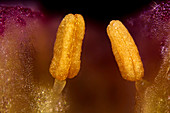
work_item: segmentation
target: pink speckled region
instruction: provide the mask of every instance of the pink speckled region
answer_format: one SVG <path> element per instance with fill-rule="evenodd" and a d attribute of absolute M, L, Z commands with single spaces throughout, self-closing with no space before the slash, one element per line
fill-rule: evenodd
<path fill-rule="evenodd" d="M 156 4 L 153 6 L 152 12 L 153 11 L 151 15 L 151 19 L 156 19 L 152 21 L 156 21 L 161 20 L 168 21 L 170 16 L 170 10 L 169 12 L 170 8 L 170 0 L 168 4 L 168 2 L 162 2 L 159 4 L 154 3 Z"/>
<path fill-rule="evenodd" d="M 12 24 L 16 24 L 18 23 L 23 26 L 25 26 L 27 22 L 26 23 L 26 18 L 35 18 L 44 16 L 41 14 L 43 13 L 38 12 L 34 12 L 30 9 L 28 8 L 24 8 L 19 6 L 13 7 L 4 6 L 0 6 L 0 34 L 1 36 L 4 32 L 5 27 L 5 23 L 9 21 L 11 19 L 15 21 L 16 22 Z"/>

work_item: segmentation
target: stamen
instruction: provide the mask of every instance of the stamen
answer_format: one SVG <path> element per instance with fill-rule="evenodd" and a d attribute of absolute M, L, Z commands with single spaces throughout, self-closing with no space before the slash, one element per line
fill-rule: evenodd
<path fill-rule="evenodd" d="M 132 81 L 136 81 L 142 79 L 142 78 L 144 75 L 144 71 L 142 62 L 137 48 L 133 39 L 128 31 L 122 23 L 118 20 L 115 20 L 111 21 L 107 28 L 107 33 L 110 39 L 112 47 L 113 55 L 114 53 L 115 58 L 120 70 L 122 77 L 127 80 Z"/>

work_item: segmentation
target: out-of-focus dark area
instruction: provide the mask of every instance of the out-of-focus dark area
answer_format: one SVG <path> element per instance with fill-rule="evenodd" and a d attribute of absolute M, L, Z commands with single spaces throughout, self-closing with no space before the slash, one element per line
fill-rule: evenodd
<path fill-rule="evenodd" d="M 69 13 L 67 12 L 74 13 L 79 13 L 86 17 L 90 17 L 96 20 L 100 20 L 104 21 L 112 19 L 113 17 L 115 18 L 119 18 L 124 16 L 130 13 L 134 12 L 138 10 L 144 6 L 151 2 L 151 0 L 136 0 L 138 1 L 132 0 L 116 0 L 108 1 L 110 0 L 94 1 L 84 1 L 82 0 L 74 2 L 68 1 L 70 2 L 64 1 L 58 1 L 60 2 L 54 1 L 50 1 L 48 2 L 44 0 L 41 3 L 43 7 L 41 8 L 48 11 L 48 13 L 54 13 L 58 12 Z"/>
<path fill-rule="evenodd" d="M 69 13 L 79 13 L 86 17 L 88 17 L 92 18 L 96 20 L 100 20 L 104 21 L 114 19 L 112 18 L 116 18 L 118 19 L 127 15 L 133 12 L 135 12 L 139 10 L 150 3 L 153 0 L 115 0 L 109 1 L 111 0 L 93 1 L 85 0 L 84 2 L 83 0 L 77 1 L 72 1 L 54 0 L 14 0 L 1 0 L 0 3 L 4 3 L 19 4 L 29 5 L 32 4 L 37 6 L 38 5 L 40 9 L 44 11 L 49 14 L 62 13 L 68 14 Z"/>
<path fill-rule="evenodd" d="M 64 91 L 69 107 L 68 113 L 131 113 L 134 111 L 135 101 L 135 96 L 136 92 L 134 82 L 130 82 L 125 80 L 121 77 L 120 73 L 112 52 L 110 42 L 106 32 L 106 28 L 110 21 L 114 19 L 119 19 L 124 22 L 127 27 L 129 31 L 132 35 L 139 49 L 140 54 L 146 71 L 145 75 L 151 76 L 147 78 L 152 79 L 152 74 L 155 75 L 158 71 L 160 63 L 160 42 L 152 37 L 155 35 L 149 35 L 145 36 L 143 33 L 145 30 L 142 25 L 137 21 L 143 22 L 141 19 L 135 20 L 136 17 L 131 17 L 134 13 L 137 14 L 143 9 L 147 8 L 150 3 L 155 4 L 150 0 L 129 0 L 97 1 L 83 1 L 83 0 L 75 2 L 71 1 L 39 0 L 1 0 L 0 4 L 8 3 L 9 4 L 22 5 L 25 7 L 30 7 L 30 6 L 43 12 L 45 16 L 49 22 L 47 25 L 47 32 L 51 33 L 49 39 L 50 46 L 47 48 L 41 45 L 41 48 L 37 43 L 37 47 L 42 51 L 46 48 L 47 54 L 44 52 L 40 52 L 42 57 L 44 53 L 44 57 L 42 61 L 49 62 L 43 64 L 40 59 L 42 66 L 38 70 L 37 75 L 40 71 L 42 75 L 41 69 L 48 71 L 48 67 L 47 64 L 50 64 L 50 59 L 52 56 L 52 50 L 55 39 L 55 34 L 57 30 L 59 24 L 62 19 L 66 14 L 71 13 L 76 14 L 74 13 L 82 14 L 85 20 L 86 26 L 86 31 L 82 49 L 82 57 L 81 70 L 76 78 L 69 80 L 68 78 L 66 87 Z M 140 30 L 138 33 L 138 25 Z M 156 3 L 161 1 L 155 1 Z M 135 29 L 134 26 L 137 26 Z M 141 29 L 144 31 L 140 31 Z"/>

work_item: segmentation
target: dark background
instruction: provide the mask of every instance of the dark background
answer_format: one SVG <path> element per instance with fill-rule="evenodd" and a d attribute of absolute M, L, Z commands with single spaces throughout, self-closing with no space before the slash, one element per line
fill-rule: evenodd
<path fill-rule="evenodd" d="M 75 1 L 55 0 L 0 0 L 0 3 L 4 3 L 9 2 L 9 3 L 20 4 L 22 1 L 22 4 L 35 4 L 39 6 L 41 10 L 42 10 L 48 13 L 47 14 L 66 13 L 66 14 L 71 13 L 79 13 L 85 16 L 86 17 L 94 18 L 96 20 L 103 21 L 107 20 L 111 20 L 112 18 L 116 18 L 118 19 L 122 17 L 137 11 L 152 2 L 152 0 L 100 0 L 96 1 L 84 0 Z"/>
<path fill-rule="evenodd" d="M 73 2 L 62 1 L 60 0 L 57 4 L 57 1 L 53 0 L 49 2 L 45 1 L 41 1 L 42 7 L 43 5 L 44 10 L 48 10 L 50 13 L 57 12 L 66 12 L 79 13 L 83 15 L 88 16 L 92 18 L 94 18 L 98 20 L 109 20 L 114 17 L 119 18 L 130 13 L 134 12 L 138 10 L 147 4 L 148 4 L 152 1 L 150 0 L 113 0 L 107 0 L 89 1 L 79 0 L 81 1 Z"/>

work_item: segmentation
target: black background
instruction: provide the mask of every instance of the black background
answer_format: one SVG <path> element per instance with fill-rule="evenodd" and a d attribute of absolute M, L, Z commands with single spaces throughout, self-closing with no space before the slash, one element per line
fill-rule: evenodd
<path fill-rule="evenodd" d="M 66 13 L 79 13 L 85 16 L 87 16 L 96 20 L 110 20 L 113 18 L 118 18 L 118 19 L 122 17 L 137 11 L 152 2 L 151 0 L 107 0 L 100 0 L 96 1 L 90 0 L 86 1 L 84 0 L 70 1 L 62 1 L 54 0 L 50 1 L 45 0 L 41 1 L 38 1 L 41 3 L 42 9 L 46 10 L 49 13 L 63 12 Z"/>
<path fill-rule="evenodd" d="M 0 4 L 8 2 L 10 4 L 30 4 L 34 3 L 38 4 L 39 8 L 44 11 L 48 14 L 63 13 L 67 14 L 70 13 L 79 13 L 86 17 L 89 17 L 99 21 L 108 20 L 113 20 L 111 19 L 116 18 L 118 19 L 132 13 L 137 11 L 152 2 L 152 0 L 100 0 L 96 1 L 90 0 L 79 0 L 75 1 L 71 0 L 68 1 L 64 0 L 0 0 Z"/>

